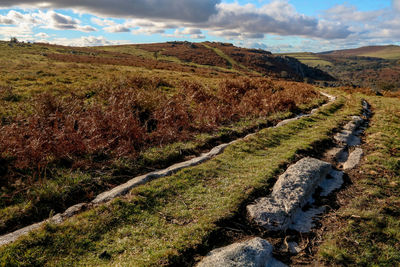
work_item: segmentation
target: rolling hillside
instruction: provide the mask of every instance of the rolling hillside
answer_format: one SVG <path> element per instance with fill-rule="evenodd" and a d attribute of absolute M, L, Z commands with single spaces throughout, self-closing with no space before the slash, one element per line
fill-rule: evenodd
<path fill-rule="evenodd" d="M 365 57 L 372 57 L 385 59 L 392 60 L 400 59 L 400 46 L 393 45 L 389 45 L 387 46 L 372 46 L 362 47 L 354 49 L 339 50 L 323 52 L 318 54 L 320 54 L 340 57 L 352 57 L 356 56 Z"/>
<path fill-rule="evenodd" d="M 386 90 L 378 97 L 369 88 L 322 88 L 313 83 L 341 83 L 323 71 L 303 64 L 298 60 L 321 63 L 328 71 L 355 83 L 362 73 L 380 64 L 376 73 L 383 73 L 384 68 L 396 72 L 390 60 L 313 54 L 299 54 L 299 60 L 287 56 L 274 55 L 266 51 L 240 48 L 229 44 L 180 42 L 100 47 L 68 47 L 52 45 L 0 42 L 0 243 L 0 266 L 195 266 L 203 261 L 210 252 L 256 238 L 269 245 L 265 251 L 286 265 L 347 266 L 395 266 L 400 260 L 400 211 L 399 207 L 400 171 L 399 135 L 400 103 L 398 92 Z M 261 216 L 252 217 L 249 206 L 270 201 Z M 318 162 L 318 170 L 309 164 L 293 171 L 301 162 Z"/>
<path fill-rule="evenodd" d="M 346 85 L 344 86 L 368 87 L 376 91 L 398 91 L 400 88 L 400 66 L 399 62 L 400 56 L 400 46 L 375 46 L 344 50 L 331 51 L 320 53 L 298 53 L 282 54 L 284 55 L 295 58 L 307 65 L 321 69 L 337 79 L 337 82 L 329 83 L 334 86 Z"/>

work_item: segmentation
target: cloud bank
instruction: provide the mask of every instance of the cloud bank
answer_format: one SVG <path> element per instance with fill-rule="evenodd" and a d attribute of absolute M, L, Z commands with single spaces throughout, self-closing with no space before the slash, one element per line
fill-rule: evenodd
<path fill-rule="evenodd" d="M 322 12 L 317 16 L 309 16 L 299 13 L 294 6 L 287 0 L 272 0 L 268 3 L 260 6 L 251 4 L 227 3 L 220 0 L 94 0 L 1 0 L 0 7 L 8 8 L 12 7 L 29 8 L 16 11 L 12 10 L 5 15 L 0 15 L 0 35 L 7 36 L 28 36 L 55 41 L 57 37 L 33 34 L 34 29 L 36 34 L 42 29 L 65 30 L 71 30 L 83 32 L 93 32 L 97 31 L 108 36 L 112 33 L 130 33 L 134 35 L 160 35 L 166 38 L 193 39 L 204 39 L 210 36 L 219 37 L 241 44 L 263 47 L 262 42 L 269 38 L 274 41 L 276 47 L 278 42 L 273 37 L 296 36 L 309 41 L 299 44 L 291 44 L 286 49 L 298 49 L 306 45 L 318 48 L 330 46 L 337 46 L 341 47 L 367 45 L 371 43 L 381 44 L 392 43 L 400 38 L 400 0 L 391 0 L 391 6 L 383 9 L 370 11 L 361 11 L 356 7 L 347 3 L 336 5 L 329 9 Z M 99 39 L 92 36 L 76 38 L 74 43 L 94 45 L 108 44 L 104 36 Z M 88 14 L 92 25 L 85 25 L 79 20 L 81 14 Z M 65 9 L 72 10 L 78 14 L 70 16 L 57 9 Z M 67 40 L 58 37 L 59 42 Z"/>
<path fill-rule="evenodd" d="M 108 17 L 145 18 L 156 19 L 160 20 L 162 19 L 183 21 L 192 22 L 200 22 L 205 21 L 213 14 L 217 13 L 216 6 L 221 0 L 133 0 L 82 0 L 78 1 L 74 0 L 49 0 L 45 1 L 39 0 L 2 0 L 0 6 L 4 7 L 23 6 L 39 8 L 60 9 L 74 9 L 79 11 Z"/>

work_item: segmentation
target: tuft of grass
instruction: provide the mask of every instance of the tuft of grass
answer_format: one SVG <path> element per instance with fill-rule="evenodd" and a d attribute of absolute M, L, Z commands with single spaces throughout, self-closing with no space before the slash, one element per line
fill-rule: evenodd
<path fill-rule="evenodd" d="M 218 228 L 218 222 L 233 216 L 238 209 L 255 191 L 268 188 L 269 182 L 281 171 L 284 165 L 293 161 L 298 153 L 312 150 L 316 144 L 329 140 L 332 131 L 360 109 L 360 100 L 356 97 L 342 98 L 310 117 L 300 119 L 279 128 L 264 129 L 251 138 L 228 147 L 223 154 L 201 165 L 181 171 L 174 175 L 157 180 L 132 190 L 127 197 L 120 198 L 77 216 L 60 225 L 47 225 L 42 229 L 7 246 L 0 248 L 0 258 L 3 264 L 39 266 L 68 265 L 89 265 L 104 266 L 115 265 L 148 266 L 178 264 L 182 264 L 182 259 L 188 258 L 187 251 L 205 245 L 210 234 Z"/>

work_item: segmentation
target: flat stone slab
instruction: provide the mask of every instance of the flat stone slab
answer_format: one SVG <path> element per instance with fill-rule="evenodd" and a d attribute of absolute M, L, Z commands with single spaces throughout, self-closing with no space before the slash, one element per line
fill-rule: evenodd
<path fill-rule="evenodd" d="M 359 116 L 353 116 L 351 121 L 349 122 L 344 126 L 342 131 L 338 133 L 334 136 L 335 141 L 339 143 L 340 144 L 348 146 L 357 146 L 361 144 L 361 139 L 357 136 L 361 133 L 357 130 L 365 121 L 364 119 Z"/>
<path fill-rule="evenodd" d="M 306 157 L 291 166 L 281 175 L 276 183 L 270 196 L 257 199 L 255 203 L 247 206 L 249 218 L 257 224 L 271 231 L 275 231 L 286 230 L 292 222 L 293 217 L 299 209 L 301 209 L 309 200 L 317 187 L 320 183 L 332 169 L 331 164 L 314 158 Z"/>
<path fill-rule="evenodd" d="M 340 143 L 349 146 L 356 146 L 361 144 L 361 139 L 357 136 L 356 136 L 351 133 L 346 132 L 343 132 L 336 134 L 334 137 L 335 140 Z"/>
<path fill-rule="evenodd" d="M 361 148 L 357 148 L 352 152 L 350 154 L 348 160 L 344 163 L 343 168 L 343 170 L 347 171 L 352 169 L 356 167 L 360 162 L 363 156 L 363 151 Z"/>
<path fill-rule="evenodd" d="M 0 246 L 2 246 L 10 243 L 16 241 L 19 237 L 27 234 L 32 231 L 40 228 L 45 222 L 43 221 L 23 228 L 11 233 L 4 235 L 0 237 Z"/>
<path fill-rule="evenodd" d="M 320 186 L 322 190 L 320 194 L 320 196 L 326 197 L 334 191 L 338 189 L 343 185 L 344 181 L 343 177 L 344 173 L 342 171 L 338 171 L 332 170 L 326 178 L 322 180 L 319 186 Z"/>
<path fill-rule="evenodd" d="M 287 119 L 280 122 L 275 126 L 276 128 L 279 127 L 283 126 L 293 121 L 295 121 L 299 119 L 301 117 L 295 117 L 293 118 Z"/>
<path fill-rule="evenodd" d="M 197 264 L 197 267 L 260 267 L 275 266 L 277 267 L 286 265 L 274 259 L 272 255 L 273 247 L 265 240 L 258 237 L 240 243 L 236 243 L 225 247 L 216 249 L 210 252 L 201 262 Z"/>
<path fill-rule="evenodd" d="M 349 155 L 347 149 L 347 147 L 334 147 L 326 152 L 325 155 L 327 157 L 334 161 L 341 163 L 345 162 L 347 159 Z"/>
<path fill-rule="evenodd" d="M 294 230 L 300 233 L 306 233 L 310 232 L 313 227 L 315 227 L 315 218 L 324 213 L 325 209 L 325 205 L 321 207 L 315 207 L 308 209 L 305 211 L 299 209 L 296 213 L 293 218 L 293 222 L 288 228 Z"/>

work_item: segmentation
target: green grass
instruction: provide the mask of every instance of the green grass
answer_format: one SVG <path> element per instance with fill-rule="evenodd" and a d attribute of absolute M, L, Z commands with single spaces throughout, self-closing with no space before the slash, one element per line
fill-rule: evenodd
<path fill-rule="evenodd" d="M 400 258 L 400 126 L 400 100 L 395 98 L 373 97 L 366 97 L 373 107 L 375 114 L 371 121 L 370 127 L 366 133 L 366 143 L 364 147 L 365 157 L 357 179 L 353 179 L 354 184 L 350 189 L 351 196 L 348 203 L 337 211 L 338 218 L 335 222 L 336 230 L 329 234 L 322 246 L 320 252 L 321 259 L 331 265 L 356 266 L 399 266 Z"/>
<path fill-rule="evenodd" d="M 293 57 L 297 59 L 302 63 L 308 65 L 312 67 L 323 66 L 332 66 L 334 65 L 330 62 L 319 57 L 318 56 L 318 55 L 312 53 L 308 53 L 304 52 L 305 53 L 290 53 L 280 54 L 286 56 Z"/>
<path fill-rule="evenodd" d="M 398 46 L 390 46 L 386 47 L 383 47 L 381 50 L 373 52 L 368 53 L 360 54 L 360 56 L 372 57 L 376 57 L 385 59 L 394 60 L 400 59 L 400 47 Z"/>
<path fill-rule="evenodd" d="M 228 147 L 224 153 L 202 165 L 181 171 L 176 174 L 133 189 L 127 197 L 118 199 L 75 217 L 60 225 L 47 224 L 43 229 L 0 249 L 0 257 L 2 265 L 29 266 L 52 266 L 56 265 L 69 266 L 83 265 L 100 266 L 118 265 L 135 266 L 147 266 L 166 265 L 179 262 L 188 250 L 207 243 L 208 236 L 218 228 L 218 221 L 229 218 L 238 211 L 239 206 L 251 196 L 256 190 L 265 189 L 282 169 L 283 165 L 295 160 L 297 153 L 312 150 L 316 144 L 329 139 L 333 129 L 348 119 L 349 115 L 358 113 L 360 109 L 360 101 L 358 97 L 340 98 L 341 99 L 312 116 L 295 121 L 283 127 L 262 130 L 256 136 Z"/>
<path fill-rule="evenodd" d="M 227 61 L 230 68 L 235 67 L 235 66 L 238 67 L 243 70 L 247 70 L 249 72 L 254 74 L 261 75 L 261 74 L 255 71 L 248 68 L 242 64 L 241 64 L 237 62 L 232 58 L 226 54 L 221 50 L 218 48 L 210 46 L 204 43 L 202 43 L 202 45 L 209 49 L 210 49 L 216 53 L 219 56 L 223 58 Z"/>

